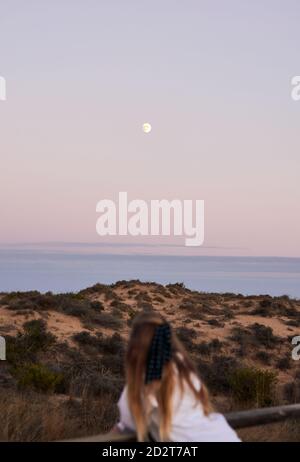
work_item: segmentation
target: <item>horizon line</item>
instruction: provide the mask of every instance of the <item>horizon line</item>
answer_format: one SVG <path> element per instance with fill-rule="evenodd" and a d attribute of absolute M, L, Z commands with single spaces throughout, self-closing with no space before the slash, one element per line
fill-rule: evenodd
<path fill-rule="evenodd" d="M 128 243 L 122 242 L 116 243 L 110 242 L 84 242 L 76 241 L 72 242 L 60 241 L 32 241 L 28 242 L 0 242 L 0 250 L 4 250 L 3 247 L 11 247 L 44 246 L 50 246 L 81 247 L 98 248 L 96 247 L 131 248 L 136 247 L 143 248 L 174 248 L 187 249 L 185 245 L 178 244 L 156 243 Z M 97 255 L 116 256 L 125 256 L 164 257 L 184 257 L 197 258 L 201 257 L 216 258 L 246 258 L 283 259 L 300 259 L 300 256 L 272 255 L 249 255 L 245 254 L 241 255 L 189 255 L 167 254 L 151 254 L 143 253 L 125 254 L 103 253 Z M 231 250 L 229 249 L 242 250 L 247 248 L 239 247 L 213 246 L 201 246 L 201 249 L 205 250 L 210 249 Z"/>

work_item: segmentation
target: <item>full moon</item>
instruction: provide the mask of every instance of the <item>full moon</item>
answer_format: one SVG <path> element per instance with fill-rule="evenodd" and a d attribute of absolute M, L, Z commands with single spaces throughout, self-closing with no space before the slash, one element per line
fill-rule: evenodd
<path fill-rule="evenodd" d="M 142 127 L 145 134 L 146 133 L 150 133 L 152 129 L 151 124 L 146 122 L 147 123 L 144 123 Z"/>

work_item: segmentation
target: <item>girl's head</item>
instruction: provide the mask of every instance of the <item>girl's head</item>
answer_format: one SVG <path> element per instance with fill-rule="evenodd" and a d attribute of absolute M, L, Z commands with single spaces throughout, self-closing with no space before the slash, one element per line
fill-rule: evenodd
<path fill-rule="evenodd" d="M 201 402 L 205 414 L 209 414 L 210 406 L 207 390 L 203 384 L 199 390 L 194 387 L 191 375 L 197 375 L 195 368 L 181 343 L 166 321 L 158 314 L 154 312 L 148 312 L 140 315 L 135 319 L 129 341 L 126 358 L 126 372 L 129 406 L 135 420 L 139 442 L 147 437 L 147 426 L 151 405 L 148 399 L 150 394 L 154 394 L 158 402 L 160 419 L 160 438 L 165 441 L 169 439 L 172 415 L 172 396 L 175 383 L 175 374 L 178 375 L 179 384 L 183 393 L 185 383 L 195 395 L 195 399 Z"/>

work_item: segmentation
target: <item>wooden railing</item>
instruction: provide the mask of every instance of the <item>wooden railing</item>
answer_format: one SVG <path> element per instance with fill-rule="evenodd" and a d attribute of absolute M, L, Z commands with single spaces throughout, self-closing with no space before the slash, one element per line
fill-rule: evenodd
<path fill-rule="evenodd" d="M 283 421 L 287 419 L 293 419 L 300 418 L 300 404 L 293 404 L 295 405 L 290 405 L 257 409 L 251 410 L 234 412 L 225 414 L 226 419 L 233 429 L 237 429 L 268 424 Z M 136 441 L 136 437 L 135 433 L 127 433 L 119 434 L 110 433 L 106 434 L 103 434 L 80 438 L 74 439 L 64 440 L 70 442 L 131 442 Z"/>

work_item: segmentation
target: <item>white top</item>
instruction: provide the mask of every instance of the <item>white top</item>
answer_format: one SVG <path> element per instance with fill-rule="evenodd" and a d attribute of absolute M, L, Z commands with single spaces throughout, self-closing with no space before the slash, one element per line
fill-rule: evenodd
<path fill-rule="evenodd" d="M 223 415 L 216 413 L 212 413 L 207 416 L 204 414 L 201 402 L 197 401 L 192 391 L 187 383 L 184 385 L 184 389 L 182 395 L 178 381 L 174 389 L 172 401 L 173 407 L 172 421 L 170 433 L 170 441 L 177 442 L 239 442 L 240 440 L 235 431 L 229 425 Z M 120 420 L 117 427 L 122 431 L 126 429 L 136 431 L 134 420 L 129 409 L 127 397 L 127 387 L 125 386 L 118 403 L 120 414 Z M 159 441 L 159 420 L 158 403 L 156 397 L 153 395 L 149 397 L 152 408 L 148 429 L 155 441 Z M 200 390 L 201 386 L 201 382 L 194 374 L 192 378 L 195 387 Z"/>

